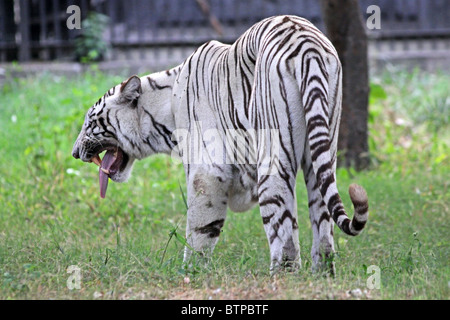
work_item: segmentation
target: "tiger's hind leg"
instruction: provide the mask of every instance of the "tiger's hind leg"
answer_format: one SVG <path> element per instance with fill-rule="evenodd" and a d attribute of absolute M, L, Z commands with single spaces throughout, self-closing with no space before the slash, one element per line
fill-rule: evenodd
<path fill-rule="evenodd" d="M 289 271 L 296 271 L 301 265 L 297 213 L 297 209 L 295 195 L 295 175 L 290 175 L 277 174 L 273 175 L 260 176 L 258 189 L 260 210 L 267 238 L 270 246 L 271 264 L 270 271 L 273 274 L 282 269 Z M 288 178 L 289 180 L 288 184 L 286 183 Z"/>
<path fill-rule="evenodd" d="M 294 76 L 290 73 L 288 64 L 282 59 L 282 55 L 273 56 L 270 51 L 262 53 L 256 68 L 254 89 L 250 107 L 250 115 L 254 109 L 253 127 L 257 129 L 258 193 L 260 211 L 270 248 L 272 274 L 280 269 L 293 270 L 300 268 L 301 264 L 298 225 L 296 197 L 296 177 L 302 155 L 302 149 L 305 133 L 300 119 L 304 119 L 303 110 L 300 106 L 301 97 Z M 265 66 L 270 66 L 270 71 L 264 70 Z M 270 78 L 266 75 L 270 74 Z"/>
<path fill-rule="evenodd" d="M 334 276 L 335 272 L 335 264 L 333 260 L 334 256 L 334 222 L 324 202 L 316 181 L 316 177 L 313 170 L 311 161 L 306 159 L 310 159 L 310 155 L 309 150 L 305 150 L 305 156 L 302 165 L 305 183 L 307 188 L 309 212 L 313 237 L 313 242 L 311 251 L 312 263 L 312 272 L 327 272 Z"/>

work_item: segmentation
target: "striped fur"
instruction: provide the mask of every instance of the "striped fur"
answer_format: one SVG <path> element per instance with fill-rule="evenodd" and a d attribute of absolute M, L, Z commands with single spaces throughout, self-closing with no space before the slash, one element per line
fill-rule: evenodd
<path fill-rule="evenodd" d="M 363 187 L 351 185 L 349 191 L 355 210 L 352 221 L 348 218 L 337 189 L 335 173 L 337 141 L 341 111 L 342 91 L 342 70 L 336 51 L 328 39 L 307 20 L 293 16 L 279 16 L 266 19 L 254 25 L 231 46 L 213 40 L 201 46 L 182 64 L 172 69 L 140 78 L 133 77 L 112 89 L 88 111 L 84 125 L 75 145 L 73 155 L 89 162 L 99 149 L 98 144 L 115 145 L 121 148 L 128 158 L 121 174 L 110 179 L 121 182 L 128 177 L 134 160 L 141 159 L 156 153 L 178 154 L 183 160 L 188 188 L 188 211 L 186 236 L 190 247 L 203 252 L 213 250 L 225 221 L 227 207 L 234 211 L 245 211 L 258 202 L 271 253 L 271 270 L 284 266 L 297 268 L 300 264 L 296 196 L 296 178 L 298 169 L 302 168 L 308 193 L 309 209 L 314 238 L 312 252 L 314 271 L 328 265 L 334 273 L 334 265 L 327 262 L 334 252 L 333 231 L 334 222 L 347 235 L 358 235 L 364 227 L 368 217 L 368 199 Z M 218 161 L 218 148 L 211 148 L 213 140 L 220 146 L 238 145 L 230 155 L 227 147 L 222 158 L 233 157 L 246 160 L 229 163 Z M 229 138 L 229 131 L 253 133 L 241 135 L 239 144 Z M 217 132 L 214 139 L 205 139 L 206 132 Z M 191 252 L 186 247 L 185 261 L 190 260 Z M 191 156 L 199 153 L 201 161 L 193 161 Z M 188 132 L 190 136 L 182 138 L 180 132 Z M 272 150 L 274 145 L 278 146 L 276 153 Z"/>

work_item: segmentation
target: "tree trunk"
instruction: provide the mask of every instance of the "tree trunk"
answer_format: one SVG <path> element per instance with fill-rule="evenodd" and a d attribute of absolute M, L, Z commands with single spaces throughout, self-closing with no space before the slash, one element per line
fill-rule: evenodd
<path fill-rule="evenodd" d="M 342 112 L 338 144 L 340 155 L 338 159 L 338 165 L 349 167 L 352 166 L 359 170 L 366 168 L 369 164 L 368 143 L 368 104 L 369 86 L 367 52 L 367 38 L 358 0 L 321 0 L 322 14 L 328 36 L 338 52 L 343 68 L 343 99 Z"/>

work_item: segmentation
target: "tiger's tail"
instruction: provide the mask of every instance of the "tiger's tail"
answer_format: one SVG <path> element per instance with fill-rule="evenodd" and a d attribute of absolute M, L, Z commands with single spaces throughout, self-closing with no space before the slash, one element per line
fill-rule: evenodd
<path fill-rule="evenodd" d="M 304 79 L 303 86 L 300 86 L 306 122 L 306 133 L 311 155 L 311 159 L 319 190 L 331 216 L 340 229 L 345 233 L 352 236 L 358 235 L 363 229 L 368 219 L 368 197 L 364 188 L 356 184 L 349 185 L 349 194 L 354 207 L 354 217 L 350 220 L 345 210 L 336 185 L 334 160 L 331 153 L 337 146 L 337 137 L 339 126 L 342 96 L 339 89 L 342 82 L 340 62 L 336 56 L 336 65 L 328 67 L 329 73 L 317 59 L 310 59 L 309 63 L 317 65 L 311 65 Z"/>

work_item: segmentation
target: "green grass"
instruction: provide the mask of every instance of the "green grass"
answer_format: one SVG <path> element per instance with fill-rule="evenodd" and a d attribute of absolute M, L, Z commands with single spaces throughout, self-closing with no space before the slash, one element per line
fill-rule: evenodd
<path fill-rule="evenodd" d="M 449 205 L 450 201 L 449 124 L 449 76 L 419 73 L 393 72 L 373 79 L 370 118 L 371 169 L 363 172 L 339 169 L 337 174 L 338 186 L 346 206 L 351 212 L 351 204 L 346 192 L 350 183 L 355 182 L 365 186 L 370 198 L 370 219 L 365 231 L 356 238 L 347 237 L 336 228 L 335 232 L 337 276 L 333 279 L 312 274 L 310 252 L 312 237 L 307 209 L 306 193 L 301 176 L 298 181 L 299 228 L 303 267 L 300 271 L 269 277 L 269 249 L 257 207 L 245 214 L 230 213 L 211 261 L 207 266 L 200 263 L 186 271 L 182 266 L 185 218 L 185 205 L 179 188 L 186 190 L 182 167 L 165 156 L 156 156 L 137 163 L 132 178 L 125 184 L 111 183 L 105 201 L 99 197 L 97 168 L 71 158 L 71 149 L 83 121 L 85 112 L 105 91 L 126 77 L 108 76 L 95 70 L 70 79 L 49 74 L 7 81 L 0 92 L 0 299 L 164 299 L 207 298 L 225 299 L 449 299 Z M 81 289 L 69 290 L 67 267 L 77 265 L 81 271 Z M 366 284 L 369 276 L 367 267 L 377 265 L 381 271 L 381 289 L 369 289 Z M 355 289 L 361 289 L 361 295 L 348 293 Z"/>

